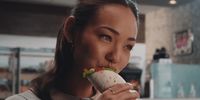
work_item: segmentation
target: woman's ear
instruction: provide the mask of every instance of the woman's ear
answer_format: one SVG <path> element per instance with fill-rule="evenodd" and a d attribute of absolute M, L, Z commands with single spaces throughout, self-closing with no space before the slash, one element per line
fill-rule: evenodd
<path fill-rule="evenodd" d="M 63 30 L 65 39 L 69 42 L 73 42 L 73 37 L 72 37 L 74 33 L 73 34 L 71 30 L 73 26 L 75 21 L 75 17 L 74 16 L 70 16 L 68 17 L 67 17 L 64 23 L 64 27 Z"/>

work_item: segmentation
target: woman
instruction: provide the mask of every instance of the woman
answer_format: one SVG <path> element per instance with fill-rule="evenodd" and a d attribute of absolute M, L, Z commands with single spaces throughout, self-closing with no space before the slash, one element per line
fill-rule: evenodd
<path fill-rule="evenodd" d="M 138 13 L 136 8 L 134 4 L 131 0 L 80 0 L 79 2 L 72 11 L 71 16 L 67 17 L 65 21 L 61 30 L 58 35 L 55 56 L 55 65 L 53 69 L 42 76 L 37 78 L 32 81 L 32 87 L 29 91 L 11 97 L 6 100 L 17 100 L 16 98 L 20 98 L 19 100 L 85 100 L 92 100 L 90 99 L 99 100 L 133 100 L 137 98 L 139 94 L 133 94 L 128 91 L 133 88 L 130 84 L 119 84 L 115 85 L 102 93 L 99 93 L 91 84 L 88 80 L 82 77 L 83 69 L 90 67 L 100 67 L 107 66 L 116 68 L 118 73 L 127 65 L 129 58 L 131 49 L 132 49 L 136 41 L 137 31 Z"/>

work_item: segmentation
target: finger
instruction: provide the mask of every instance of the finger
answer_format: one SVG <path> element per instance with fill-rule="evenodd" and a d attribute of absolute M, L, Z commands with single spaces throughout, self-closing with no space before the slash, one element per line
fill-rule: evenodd
<path fill-rule="evenodd" d="M 130 84 L 128 83 L 124 83 L 126 84 L 117 84 L 113 86 L 110 88 L 109 89 L 113 94 L 117 94 L 123 91 L 130 90 L 134 87 Z"/>
<path fill-rule="evenodd" d="M 140 93 L 136 90 L 129 90 L 130 93 L 137 96 L 138 99 L 140 97 Z"/>
<path fill-rule="evenodd" d="M 139 91 L 139 86 L 134 83 L 129 83 L 133 85 L 133 89 Z"/>
<path fill-rule="evenodd" d="M 137 91 L 133 90 L 134 91 L 125 91 L 118 94 L 117 93 L 117 98 L 120 100 L 131 100 L 139 98 L 139 93 Z"/>
<path fill-rule="evenodd" d="M 105 91 L 104 90 L 104 94 L 110 94 L 114 95 L 119 93 L 123 91 L 130 90 L 134 87 L 132 85 L 128 83 L 123 83 L 125 84 L 117 84 L 109 88 Z"/>
<path fill-rule="evenodd" d="M 133 90 L 127 90 L 114 95 L 109 91 L 111 90 L 106 90 L 108 91 L 103 92 L 103 94 L 101 95 L 99 100 L 134 100 L 138 98 L 139 98 L 139 93 L 137 91 Z"/>

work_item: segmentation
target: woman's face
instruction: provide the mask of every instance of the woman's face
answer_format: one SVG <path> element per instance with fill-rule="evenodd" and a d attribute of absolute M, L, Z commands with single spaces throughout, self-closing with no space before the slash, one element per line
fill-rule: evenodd
<path fill-rule="evenodd" d="M 112 67 L 116 68 L 118 72 L 120 71 L 127 65 L 132 47 L 134 46 L 137 34 L 137 23 L 134 15 L 130 9 L 130 8 L 125 7 L 120 5 L 107 5 L 101 8 L 100 8 L 95 20 L 91 22 L 90 23 L 83 31 L 82 33 L 77 33 L 82 35 L 78 37 L 76 37 L 74 47 L 74 52 L 75 66 L 78 66 L 82 70 L 87 67 Z"/>

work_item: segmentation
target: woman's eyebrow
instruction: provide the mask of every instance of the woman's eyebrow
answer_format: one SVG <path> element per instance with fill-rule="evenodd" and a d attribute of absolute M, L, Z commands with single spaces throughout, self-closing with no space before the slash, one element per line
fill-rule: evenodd
<path fill-rule="evenodd" d="M 111 27 L 104 25 L 102 25 L 96 28 L 104 28 L 110 31 L 116 35 L 120 35 L 120 33 L 116 30 Z"/>

